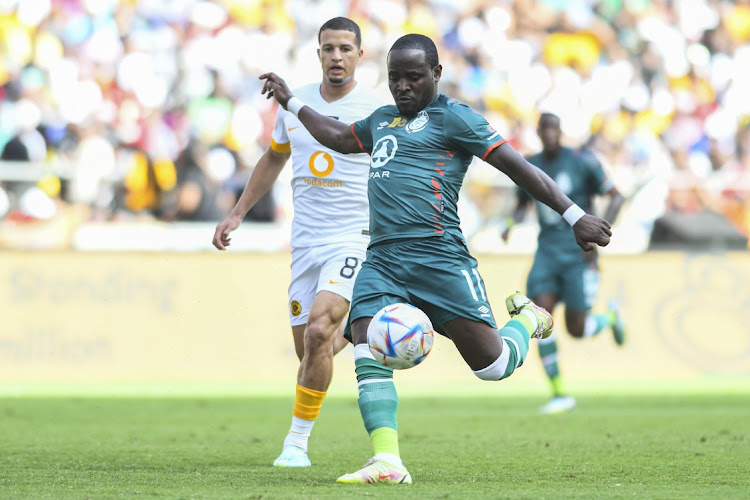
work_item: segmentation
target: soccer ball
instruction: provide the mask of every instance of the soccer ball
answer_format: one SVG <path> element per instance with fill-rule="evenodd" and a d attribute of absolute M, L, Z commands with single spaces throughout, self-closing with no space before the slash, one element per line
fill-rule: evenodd
<path fill-rule="evenodd" d="M 410 304 L 404 303 L 396 303 L 387 306 L 378 311 L 372 319 L 367 332 L 367 339 L 370 350 L 377 361 L 386 366 L 396 369 L 405 369 L 413 367 L 422 362 L 431 350 L 434 340 L 434 330 L 430 320 L 422 310 Z"/>

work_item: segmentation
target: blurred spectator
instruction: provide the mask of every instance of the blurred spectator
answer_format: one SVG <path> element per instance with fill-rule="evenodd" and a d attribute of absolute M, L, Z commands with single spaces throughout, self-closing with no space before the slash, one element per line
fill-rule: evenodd
<path fill-rule="evenodd" d="M 8 161 L 29 161 L 30 157 L 28 149 L 19 136 L 14 136 L 4 146 L 0 159 Z"/>
<path fill-rule="evenodd" d="M 171 160 L 149 158 L 144 151 L 139 148 L 120 145 L 116 151 L 117 170 L 125 173 L 122 182 L 117 184 L 114 194 L 114 218 L 119 219 L 126 219 L 130 216 L 145 216 L 149 218 L 164 218 L 171 210 L 174 205 L 175 189 L 177 181 L 177 175 L 175 166 Z"/>
<path fill-rule="evenodd" d="M 221 155 L 220 151 L 227 151 L 220 148 L 209 148 L 198 142 L 191 142 L 180 155 L 176 162 L 177 176 L 176 195 L 176 204 L 173 215 L 174 219 L 180 221 L 208 221 L 215 222 L 221 220 L 229 210 L 227 198 L 223 194 L 219 184 L 212 175 L 211 168 L 220 169 L 229 169 L 228 165 L 216 166 L 217 162 L 228 161 L 224 156 L 221 161 L 216 159 L 217 154 Z M 230 174 L 235 167 L 231 166 Z"/>
<path fill-rule="evenodd" d="M 0 1 L 0 40 L 4 56 L 0 65 L 0 146 L 3 158 L 42 163 L 44 172 L 63 178 L 62 202 L 91 207 L 91 218 L 106 219 L 143 215 L 164 220 L 219 220 L 248 172 L 242 165 L 252 165 L 267 147 L 276 107 L 259 95 L 258 73 L 283 68 L 293 86 L 320 70 L 315 65 L 316 25 L 339 14 L 357 20 L 368 42 L 360 69 L 361 80 L 389 100 L 384 75 L 386 50 L 404 32 L 421 32 L 435 38 L 444 67 L 441 89 L 483 112 L 517 149 L 525 153 L 539 148 L 534 130 L 539 111 L 552 111 L 561 117 L 565 139 L 572 146 L 587 144 L 599 152 L 618 186 L 632 198 L 617 223 L 641 242 L 661 213 L 650 215 L 634 203 L 668 211 L 714 210 L 747 234 L 750 202 L 750 2 L 715 0 L 374 0 L 216 0 L 104 0 L 49 0 L 41 2 Z M 467 179 L 467 198 L 478 219 L 471 224 L 478 230 L 494 223 L 490 207 L 501 205 L 508 186 L 487 182 L 480 168 Z M 280 185 L 265 214 L 258 220 L 289 219 L 292 208 L 287 186 Z M 11 201 L 20 199 L 23 185 L 11 180 L 0 164 L 0 176 Z M 492 250 L 494 241 L 477 250 Z"/>
<path fill-rule="evenodd" d="M 0 182 L 0 219 L 2 219 L 8 212 L 10 208 L 10 199 L 6 191 Z"/>
<path fill-rule="evenodd" d="M 243 221 L 262 222 L 273 222 L 276 218 L 276 206 L 273 191 L 269 191 L 249 210 Z M 230 207 L 235 206 L 241 195 L 252 173 L 252 169 L 243 167 L 237 169 L 225 183 L 224 188 L 231 197 Z"/>

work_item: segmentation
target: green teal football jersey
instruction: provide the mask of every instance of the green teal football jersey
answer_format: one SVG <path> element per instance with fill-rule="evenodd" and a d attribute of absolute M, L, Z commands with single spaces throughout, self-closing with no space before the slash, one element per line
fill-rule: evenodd
<path fill-rule="evenodd" d="M 389 240 L 425 238 L 450 232 L 462 237 L 457 209 L 459 193 L 466 171 L 474 155 L 484 160 L 492 150 L 507 141 L 476 111 L 450 97 L 440 94 L 412 119 L 403 118 L 394 104 L 379 108 L 368 117 L 352 124 L 352 130 L 362 150 L 371 155 L 368 188 L 371 245 Z"/>
<path fill-rule="evenodd" d="M 600 163 L 592 153 L 584 149 L 579 150 L 563 147 L 558 156 L 551 160 L 546 158 L 540 153 L 527 157 L 528 161 L 538 167 L 551 177 L 565 194 L 575 203 L 587 212 L 591 213 L 593 196 L 606 193 L 615 187 L 604 171 Z M 540 202 L 536 201 L 538 221 L 540 229 L 538 241 L 540 245 L 552 245 L 558 250 L 568 250 L 577 254 L 580 250 L 575 240 L 571 226 L 556 211 Z M 519 188 L 518 192 L 520 197 L 531 198 L 526 192 Z"/>

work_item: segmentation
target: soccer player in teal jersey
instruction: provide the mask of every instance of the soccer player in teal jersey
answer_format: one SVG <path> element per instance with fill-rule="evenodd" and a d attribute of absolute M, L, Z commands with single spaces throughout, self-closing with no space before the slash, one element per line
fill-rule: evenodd
<path fill-rule="evenodd" d="M 583 252 L 577 244 L 569 225 L 555 212 L 545 205 L 537 203 L 537 214 L 539 226 L 538 243 L 532 266 L 527 278 L 526 293 L 535 303 L 551 312 L 559 302 L 565 303 L 565 319 L 567 331 L 576 338 L 592 337 L 610 327 L 617 345 L 623 345 L 625 338 L 625 330 L 616 305 L 613 301 L 606 313 L 590 314 L 597 295 L 600 277 L 597 250 Z M 601 195 L 610 198 L 603 217 L 611 223 L 616 219 L 624 200 L 594 155 L 586 149 L 575 150 L 561 145 L 561 126 L 559 117 L 550 113 L 542 113 L 538 123 L 538 132 L 543 148 L 541 152 L 528 157 L 528 161 L 542 170 L 555 181 L 571 200 L 588 212 L 592 210 L 593 196 Z M 541 409 L 541 413 L 558 413 L 573 410 L 576 404 L 575 399 L 564 391 L 559 367 L 557 343 L 553 335 L 538 342 L 539 354 L 552 389 L 552 397 Z M 502 238 L 507 241 L 510 228 L 515 223 L 524 219 L 532 199 L 523 189 L 517 189 L 518 201 L 511 223 Z"/>
<path fill-rule="evenodd" d="M 470 255 L 460 229 L 457 204 L 460 187 L 473 156 L 478 156 L 505 174 L 533 196 L 567 218 L 583 250 L 610 243 L 610 224 L 604 220 L 582 212 L 543 171 L 525 161 L 479 113 L 436 91 L 442 70 L 434 42 L 423 35 L 412 34 L 399 38 L 390 49 L 387 60 L 389 88 L 396 104 L 379 108 L 368 117 L 349 126 L 317 113 L 292 94 L 283 79 L 273 73 L 262 74 L 263 92 L 272 95 L 286 109 L 295 115 L 320 143 L 342 153 L 368 152 L 371 156 L 368 187 L 371 240 L 366 259 L 356 279 L 349 318 L 358 384 L 360 411 L 375 454 L 360 470 L 337 479 L 344 483 L 411 483 L 412 479 L 399 456 L 396 415 L 398 404 L 392 369 L 376 362 L 367 345 L 367 328 L 373 316 L 382 306 L 405 301 L 425 310 L 437 330 L 451 339 L 472 371 L 482 380 L 503 380 L 524 362 L 531 338 L 545 338 L 552 330 L 552 316 L 519 293 L 510 295 L 505 302 L 512 319 L 498 330 L 475 259 Z"/>

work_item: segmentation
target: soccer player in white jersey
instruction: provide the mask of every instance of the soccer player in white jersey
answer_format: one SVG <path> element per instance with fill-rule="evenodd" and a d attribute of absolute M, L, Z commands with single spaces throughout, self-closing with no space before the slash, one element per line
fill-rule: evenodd
<path fill-rule="evenodd" d="M 369 154 L 344 155 L 328 149 L 315 140 L 294 115 L 279 107 L 271 145 L 258 162 L 239 200 L 229 216 L 217 225 L 213 239 L 214 246 L 223 251 L 230 243 L 230 233 L 239 226 L 246 214 L 271 188 L 291 155 L 293 170 L 293 203 L 291 283 L 289 287 L 289 312 L 296 352 L 300 360 L 292 422 L 280 456 L 274 461 L 274 466 L 289 467 L 311 466 L 307 453 L 308 440 L 332 377 L 333 358 L 346 344 L 341 331 L 342 323 L 348 312 L 355 278 L 364 260 L 369 239 L 369 213 L 367 195 Z M 367 116 L 382 104 L 375 96 L 357 84 L 353 74 L 362 56 L 360 28 L 348 18 L 336 17 L 323 24 L 318 33 L 318 53 L 323 72 L 322 82 L 301 86 L 294 91 L 319 112 L 349 124 Z"/>

